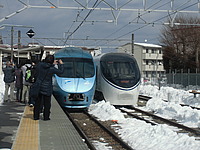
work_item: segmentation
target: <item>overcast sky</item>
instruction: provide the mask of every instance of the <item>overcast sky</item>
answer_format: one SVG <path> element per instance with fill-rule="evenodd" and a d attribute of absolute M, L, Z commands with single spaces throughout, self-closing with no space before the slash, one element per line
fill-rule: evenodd
<path fill-rule="evenodd" d="M 134 32 L 134 38 L 135 42 L 145 42 L 146 39 L 148 43 L 159 44 L 159 35 L 164 23 L 170 18 L 173 18 L 175 13 L 170 10 L 188 11 L 185 13 L 177 13 L 180 14 L 184 14 L 196 16 L 199 16 L 198 0 L 152 0 L 127 0 L 42 0 L 38 1 L 32 0 L 0 0 L 0 26 L 6 24 L 32 26 L 35 35 L 31 40 L 25 33 L 31 28 L 18 27 L 14 27 L 14 37 L 17 37 L 17 31 L 20 30 L 21 32 L 22 39 L 21 43 L 25 45 L 31 42 L 35 42 L 44 45 L 61 45 L 70 44 L 79 46 L 98 47 L 98 46 L 105 47 L 116 47 L 132 41 L 131 40 L 132 35 Z M 4 43 L 10 44 L 11 27 L 6 26 L 4 29 L 0 29 L 0 33 L 3 37 Z M 154 11 L 156 10 L 169 10 L 168 12 Z M 18 13 L 10 17 L 8 16 L 18 11 Z M 110 11 L 111 9 L 119 8 L 117 10 Z M 50 39 L 39 39 L 37 38 L 52 38 Z M 20 10 L 26 7 L 27 8 L 20 12 Z M 150 11 L 144 11 L 144 9 L 148 9 Z M 65 40 L 61 40 L 61 38 L 65 38 Z M 17 43 L 17 39 L 13 42 Z M 83 9 L 84 7 L 90 9 Z M 196 11 L 194 12 L 189 12 L 190 11 Z"/>

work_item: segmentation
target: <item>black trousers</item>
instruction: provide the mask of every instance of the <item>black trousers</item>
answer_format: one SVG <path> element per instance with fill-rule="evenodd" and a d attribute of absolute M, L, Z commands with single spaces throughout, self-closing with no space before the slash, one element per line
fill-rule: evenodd
<path fill-rule="evenodd" d="M 34 114 L 34 119 L 39 119 L 40 113 L 42 108 L 44 108 L 43 114 L 43 118 L 44 120 L 48 120 L 50 119 L 50 115 L 51 101 L 51 96 L 47 96 L 40 93 L 37 99 L 35 99 Z"/>
<path fill-rule="evenodd" d="M 19 100 L 21 103 L 22 97 L 22 90 L 24 89 L 20 88 L 15 88 L 17 89 L 16 96 L 16 100 Z"/>

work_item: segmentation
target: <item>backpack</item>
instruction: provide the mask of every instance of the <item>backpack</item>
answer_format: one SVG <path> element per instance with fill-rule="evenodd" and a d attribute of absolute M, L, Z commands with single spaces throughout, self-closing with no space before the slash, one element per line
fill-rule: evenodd
<path fill-rule="evenodd" d="M 30 67 L 26 66 L 27 70 L 26 68 L 25 76 L 25 80 L 26 82 L 30 82 L 31 80 L 31 65 Z"/>
<path fill-rule="evenodd" d="M 35 81 L 35 67 L 31 66 L 30 67 L 26 66 L 27 68 L 25 74 L 25 81 L 30 83 L 34 83 Z"/>

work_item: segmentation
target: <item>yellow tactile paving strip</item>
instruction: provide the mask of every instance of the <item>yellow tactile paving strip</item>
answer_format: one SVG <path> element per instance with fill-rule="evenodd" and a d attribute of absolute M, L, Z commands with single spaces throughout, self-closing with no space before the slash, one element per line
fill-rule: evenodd
<path fill-rule="evenodd" d="M 33 120 L 33 107 L 26 106 L 25 109 L 24 114 L 20 122 L 15 140 L 12 146 L 12 150 L 38 150 L 39 148 L 39 121 L 37 120 L 38 121 Z"/>

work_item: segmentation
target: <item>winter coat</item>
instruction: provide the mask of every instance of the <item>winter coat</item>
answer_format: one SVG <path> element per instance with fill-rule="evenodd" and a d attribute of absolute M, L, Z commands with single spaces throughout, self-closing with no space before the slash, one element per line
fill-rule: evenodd
<path fill-rule="evenodd" d="M 29 82 L 34 83 L 36 80 L 36 65 L 32 65 L 31 68 L 31 76 L 30 77 L 31 81 Z"/>
<path fill-rule="evenodd" d="M 15 69 L 15 71 L 16 81 L 15 79 L 16 83 L 15 81 L 15 87 L 21 89 L 22 89 L 23 85 L 23 76 L 22 69 L 20 68 L 19 68 Z"/>
<path fill-rule="evenodd" d="M 63 64 L 58 64 L 58 68 L 55 68 L 53 64 L 50 64 L 45 62 L 41 62 L 37 65 L 36 70 L 36 82 L 39 82 L 40 84 L 40 93 L 44 95 L 51 96 L 52 94 L 53 89 L 52 82 L 52 76 L 55 74 L 60 74 L 64 72 L 64 68 Z"/>
<path fill-rule="evenodd" d="M 11 66 L 5 66 L 7 67 L 3 68 L 4 76 L 4 82 L 7 83 L 11 83 L 15 81 L 15 69 Z"/>

